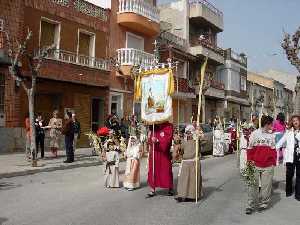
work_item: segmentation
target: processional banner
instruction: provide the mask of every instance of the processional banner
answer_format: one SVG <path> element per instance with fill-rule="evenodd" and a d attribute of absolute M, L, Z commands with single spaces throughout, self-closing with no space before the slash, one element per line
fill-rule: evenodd
<path fill-rule="evenodd" d="M 172 95 L 174 91 L 174 80 L 173 75 L 171 69 L 158 69 L 154 70 L 140 74 L 140 76 L 137 80 L 135 86 L 135 98 L 140 99 L 141 103 L 141 116 L 142 120 L 149 124 L 156 124 L 168 121 L 172 116 L 173 112 L 172 107 Z"/>

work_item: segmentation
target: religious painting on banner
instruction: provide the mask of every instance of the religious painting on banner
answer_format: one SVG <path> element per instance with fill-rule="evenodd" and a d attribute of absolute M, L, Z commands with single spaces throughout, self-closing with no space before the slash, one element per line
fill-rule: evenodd
<path fill-rule="evenodd" d="M 173 77 L 172 70 L 166 69 L 160 69 L 156 70 L 150 71 L 141 75 L 140 81 L 141 101 L 141 116 L 142 120 L 149 124 L 156 124 L 168 121 L 172 116 L 172 100 L 171 95 L 174 91 L 174 82 Z"/>

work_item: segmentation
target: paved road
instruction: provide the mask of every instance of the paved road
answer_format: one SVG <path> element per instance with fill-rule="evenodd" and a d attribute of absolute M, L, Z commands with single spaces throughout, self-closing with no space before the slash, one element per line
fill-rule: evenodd
<path fill-rule="evenodd" d="M 276 171 L 276 177 L 274 183 L 275 188 L 272 206 L 268 211 L 248 216 L 244 215 L 244 210 L 246 197 L 244 188 L 240 180 L 235 164 L 234 155 L 221 158 L 207 159 L 203 161 L 204 197 L 198 204 L 192 203 L 177 204 L 170 196 L 158 196 L 152 199 L 145 199 L 144 197 L 148 191 L 146 187 L 146 176 L 142 177 L 143 188 L 133 192 L 128 192 L 123 189 L 108 190 L 103 188 L 102 169 L 98 167 L 81 168 L 69 170 L 43 173 L 21 177 L 0 179 L 0 225 L 122 225 L 225 225 L 235 225 L 239 224 L 248 225 L 295 225 L 300 223 L 300 203 L 291 198 L 285 198 L 284 193 L 283 172 L 282 168 Z M 174 174 L 177 174 L 178 168 L 174 168 Z"/>

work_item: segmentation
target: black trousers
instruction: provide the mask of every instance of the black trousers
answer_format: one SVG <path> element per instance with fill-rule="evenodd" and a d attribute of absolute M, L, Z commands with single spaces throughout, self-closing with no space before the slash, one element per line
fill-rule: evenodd
<path fill-rule="evenodd" d="M 45 136 L 43 135 L 37 135 L 36 140 L 37 155 L 38 155 L 39 149 L 40 147 L 41 151 L 41 158 L 44 158 L 44 142 Z"/>
<path fill-rule="evenodd" d="M 288 195 L 292 195 L 293 191 L 293 180 L 295 172 L 296 170 L 296 176 L 295 193 L 295 198 L 299 200 L 300 200 L 300 162 L 295 162 L 293 163 L 286 163 L 286 194 Z"/>
<path fill-rule="evenodd" d="M 67 159 L 67 161 L 72 162 L 74 161 L 74 153 L 73 144 L 74 136 L 65 136 L 65 144 Z"/>

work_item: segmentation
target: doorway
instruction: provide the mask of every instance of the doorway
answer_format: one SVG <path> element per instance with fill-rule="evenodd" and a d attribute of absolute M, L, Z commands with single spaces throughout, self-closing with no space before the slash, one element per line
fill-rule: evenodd
<path fill-rule="evenodd" d="M 123 95 L 122 93 L 112 92 L 110 94 L 110 112 L 108 113 L 118 116 L 118 118 L 122 118 L 123 116 Z"/>
<path fill-rule="evenodd" d="M 100 98 L 94 98 L 92 99 L 91 110 L 92 117 L 91 121 L 92 131 L 95 132 L 99 129 L 98 128 L 104 125 L 104 100 Z"/>

